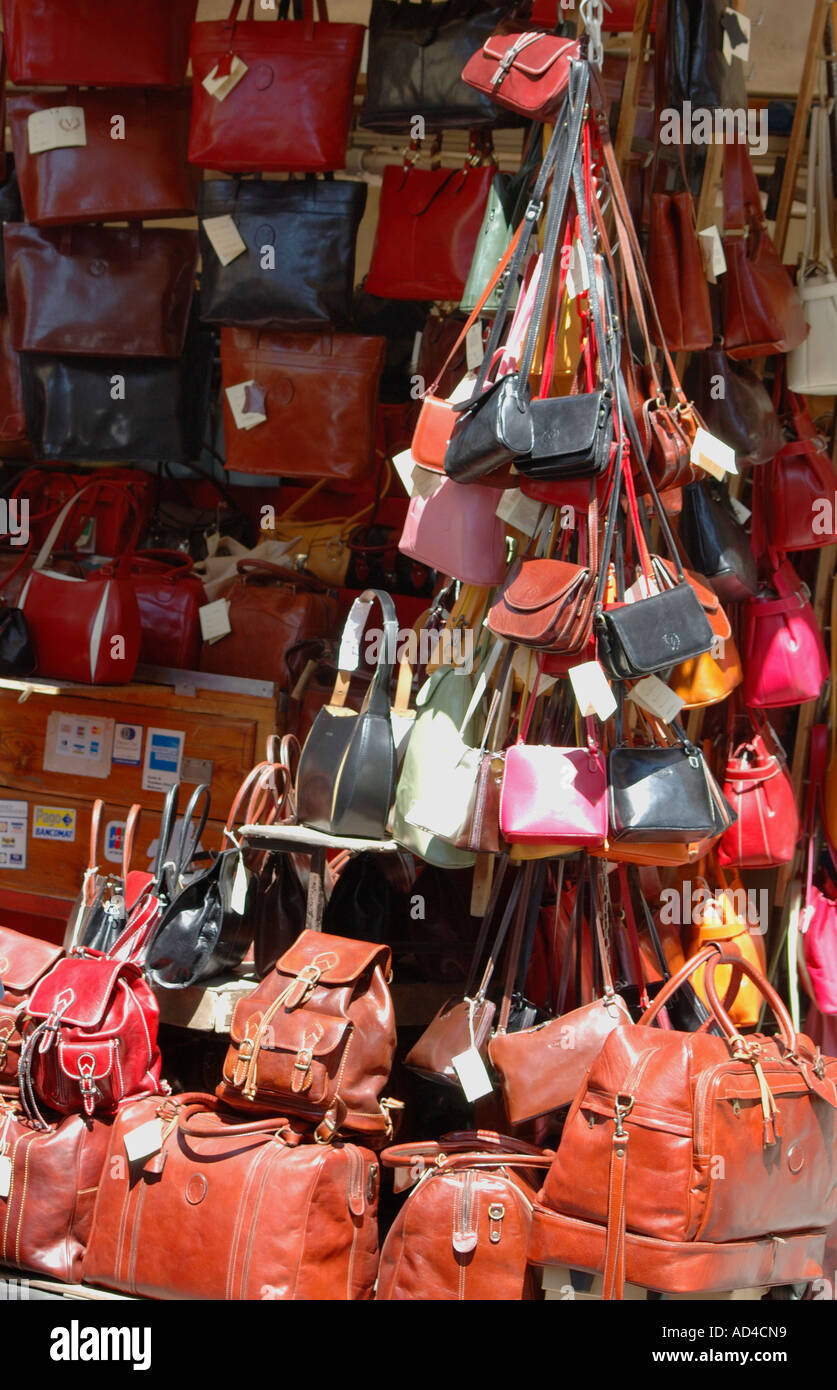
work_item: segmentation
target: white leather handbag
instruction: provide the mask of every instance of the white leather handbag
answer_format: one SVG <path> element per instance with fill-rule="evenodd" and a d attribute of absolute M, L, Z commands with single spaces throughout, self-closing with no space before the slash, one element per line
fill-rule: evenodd
<path fill-rule="evenodd" d="M 807 185 L 805 238 L 797 285 L 810 331 L 806 340 L 787 356 L 787 384 L 792 392 L 811 395 L 834 395 L 837 391 L 837 281 L 832 264 L 832 247 L 829 222 L 831 175 L 831 155 L 828 118 L 824 105 L 812 108 Z"/>

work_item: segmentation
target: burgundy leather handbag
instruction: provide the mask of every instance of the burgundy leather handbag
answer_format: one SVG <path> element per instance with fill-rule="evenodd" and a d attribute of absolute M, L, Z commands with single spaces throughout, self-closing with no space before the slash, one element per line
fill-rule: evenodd
<path fill-rule="evenodd" d="M 140 663 L 177 669 L 198 670 L 202 643 L 199 610 L 207 601 L 203 583 L 192 572 L 192 557 L 181 551 L 150 550 L 135 552 L 128 576 L 136 594 L 141 628 Z M 116 572 L 111 565 L 107 572 Z"/>
<path fill-rule="evenodd" d="M 0 311 L 0 456 L 12 455 L 18 457 L 27 452 L 27 434 L 21 375 L 18 355 L 12 347 L 9 314 L 5 311 Z"/>
<path fill-rule="evenodd" d="M 64 533 L 64 544 L 70 549 L 84 537 L 91 542 L 96 555 L 117 556 L 132 544 L 140 516 L 140 532 L 150 520 L 153 507 L 153 478 L 143 470 L 129 467 L 98 468 L 95 473 L 73 473 L 54 467 L 40 465 L 23 472 L 9 496 L 13 499 L 28 499 L 30 534 L 35 545 L 42 544 L 65 504 L 81 490 L 86 489 L 84 503 L 70 514 L 72 522 Z M 86 534 L 92 519 L 92 534 Z"/>
<path fill-rule="evenodd" d="M 365 34 L 363 24 L 329 22 L 325 0 L 316 0 L 318 21 L 314 22 L 314 0 L 303 0 L 303 19 L 260 23 L 252 18 L 254 0 L 233 0 L 227 20 L 196 23 L 193 28 L 190 52 L 193 72 L 193 108 L 188 158 L 201 167 L 235 172 L 334 171 L 345 166 L 356 81 Z M 221 98 L 204 85 L 236 74 L 236 61 L 245 69 L 239 80 Z"/>
<path fill-rule="evenodd" d="M 185 81 L 189 36 L 198 0 L 135 0 L 129 5 L 113 4 L 111 0 L 3 0 L 3 23 L 10 75 L 15 84 L 54 85 L 68 83 L 93 86 L 178 86 Z"/>
<path fill-rule="evenodd" d="M 570 63 L 580 55 L 578 41 L 536 31 L 519 33 L 495 32 L 467 62 L 462 73 L 463 80 L 489 97 L 493 101 L 529 119 L 541 121 L 554 120 L 555 114 L 567 91 Z"/>
<path fill-rule="evenodd" d="M 30 994 L 38 981 L 63 955 L 62 947 L 25 935 L 4 927 L 0 927 L 0 981 L 4 992 L 0 1004 L 0 1086 L 15 1086 L 21 1044 L 20 1023 Z"/>
<path fill-rule="evenodd" d="M 7 100 L 17 175 L 27 221 L 42 226 L 87 222 L 177 217 L 194 214 L 201 173 L 187 162 L 187 149 L 191 102 L 189 91 L 72 91 L 15 94 Z M 86 144 L 29 153 L 28 119 L 32 115 L 60 105 L 81 108 Z M 124 119 L 124 139 L 113 138 L 113 118 L 118 115 Z"/>
<path fill-rule="evenodd" d="M 674 193 L 656 192 L 651 195 L 647 267 L 656 305 L 666 344 L 671 353 L 709 348 L 713 340 L 713 324 L 707 283 L 698 238 L 692 194 L 686 190 Z"/>
<path fill-rule="evenodd" d="M 182 353 L 197 264 L 197 231 L 152 227 L 88 226 L 45 230 L 18 222 L 4 226 L 7 289 L 13 346 L 18 350 L 120 357 L 177 357 Z"/>

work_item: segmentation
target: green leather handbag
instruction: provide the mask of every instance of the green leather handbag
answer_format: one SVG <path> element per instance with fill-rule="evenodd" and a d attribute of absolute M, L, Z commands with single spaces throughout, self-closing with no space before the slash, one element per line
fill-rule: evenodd
<path fill-rule="evenodd" d="M 506 210 L 507 193 L 502 176 L 497 174 L 491 186 L 471 265 L 460 304 L 460 311 L 471 313 L 475 308 L 506 250 L 513 235 L 513 227 Z M 486 302 L 483 312 L 492 313 L 498 309 L 503 287 L 498 284 Z"/>

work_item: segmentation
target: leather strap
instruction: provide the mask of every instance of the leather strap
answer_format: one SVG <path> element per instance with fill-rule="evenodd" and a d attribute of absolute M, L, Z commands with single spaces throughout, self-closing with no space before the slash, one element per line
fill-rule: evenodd
<path fill-rule="evenodd" d="M 603 1300 L 623 1300 L 625 1280 L 625 1206 L 629 1134 L 619 1125 L 612 1138 L 608 1188 L 607 1232 L 603 1277 Z"/>
<path fill-rule="evenodd" d="M 81 500 L 102 490 L 115 494 L 128 505 L 133 515 L 133 529 L 131 537 L 114 567 L 114 575 L 120 578 L 129 577 L 134 554 L 142 523 L 136 501 L 129 488 L 119 488 L 115 483 L 104 481 L 90 483 L 80 489 L 71 496 L 58 513 L 32 565 L 32 573 L 44 570 L 62 532 L 69 515 Z"/>

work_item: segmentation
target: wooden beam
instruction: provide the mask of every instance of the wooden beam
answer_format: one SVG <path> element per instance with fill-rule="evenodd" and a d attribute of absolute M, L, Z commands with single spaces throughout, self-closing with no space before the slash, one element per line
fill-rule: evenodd
<path fill-rule="evenodd" d="M 823 40 L 826 20 L 830 9 L 830 0 L 814 0 L 814 7 L 798 97 L 796 101 L 794 118 L 786 158 L 779 200 L 773 240 L 781 255 L 785 253 L 797 175 L 800 161 L 804 147 L 809 113 L 815 86 L 818 64 L 823 51 Z"/>
<path fill-rule="evenodd" d="M 652 0 L 637 0 L 636 10 L 630 46 L 617 130 L 614 146 L 615 155 L 620 168 L 624 172 L 630 153 L 636 119 L 645 53 L 652 9 Z"/>

